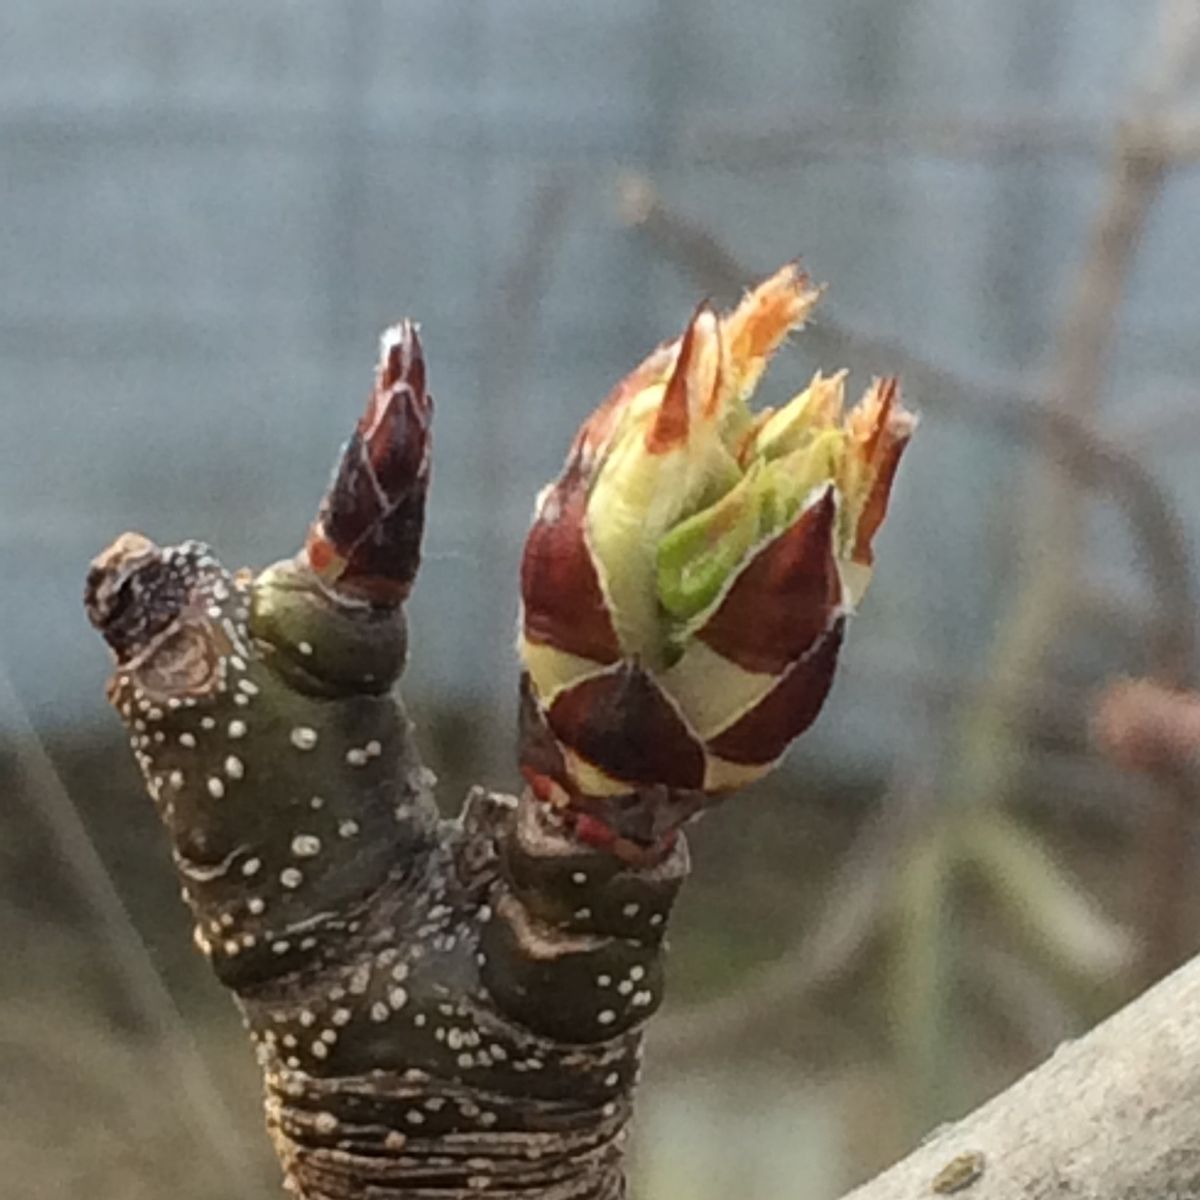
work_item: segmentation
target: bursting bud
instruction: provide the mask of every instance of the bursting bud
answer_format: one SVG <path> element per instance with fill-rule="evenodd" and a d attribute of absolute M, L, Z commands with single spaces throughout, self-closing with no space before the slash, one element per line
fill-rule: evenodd
<path fill-rule="evenodd" d="M 731 314 L 701 304 L 681 338 L 656 350 L 619 385 L 579 430 L 560 477 L 541 493 L 523 555 L 520 648 L 522 662 L 521 769 L 534 795 L 562 809 L 584 839 L 626 852 L 652 853 L 668 845 L 676 828 L 706 803 L 763 775 L 818 714 L 830 687 L 847 616 L 861 600 L 872 571 L 872 539 L 883 520 L 897 464 L 915 426 L 893 378 L 877 379 L 855 410 L 844 414 L 844 373 L 821 375 L 784 407 L 753 412 L 748 404 L 772 353 L 811 313 L 820 292 L 791 264 L 755 288 Z"/>

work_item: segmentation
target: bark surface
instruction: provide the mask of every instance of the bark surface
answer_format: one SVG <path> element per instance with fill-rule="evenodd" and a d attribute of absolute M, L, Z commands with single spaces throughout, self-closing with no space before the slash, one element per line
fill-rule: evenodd
<path fill-rule="evenodd" d="M 964 1120 L 936 1132 L 904 1161 L 847 1196 L 845 1200 L 905 1200 L 949 1194 L 969 1200 L 1195 1200 L 1200 1192 L 1200 962 L 1194 960 L 1081 1039 L 1063 1045 L 1052 1058 Z"/>
<path fill-rule="evenodd" d="M 291 1190 L 309 1200 L 487 1195 L 606 1200 L 624 1195 L 622 1147 L 641 1050 L 640 1027 L 662 998 L 662 933 L 688 859 L 682 838 L 652 866 L 636 867 L 577 841 L 543 803 L 475 790 L 457 821 L 440 820 L 394 684 L 405 659 L 402 609 L 349 602 L 326 589 L 304 559 L 271 567 L 256 578 L 229 574 L 199 542 L 165 549 L 128 534 L 97 560 L 88 587 L 88 608 L 118 655 L 109 695 L 129 727 L 132 747 L 168 833 L 199 947 L 238 1000 L 265 1075 L 267 1120 Z"/>

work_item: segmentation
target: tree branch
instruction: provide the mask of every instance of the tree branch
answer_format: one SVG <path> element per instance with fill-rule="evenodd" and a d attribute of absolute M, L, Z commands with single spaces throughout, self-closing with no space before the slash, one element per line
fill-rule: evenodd
<path fill-rule="evenodd" d="M 1200 1128 L 1194 1107 L 1200 1091 L 1200 962 L 1197 958 L 1084 1037 L 1061 1047 L 1045 1064 L 966 1118 L 937 1132 L 905 1160 L 847 1196 L 844 1200 L 912 1200 L 949 1193 L 975 1200 L 1181 1200 L 1200 1194 Z"/>

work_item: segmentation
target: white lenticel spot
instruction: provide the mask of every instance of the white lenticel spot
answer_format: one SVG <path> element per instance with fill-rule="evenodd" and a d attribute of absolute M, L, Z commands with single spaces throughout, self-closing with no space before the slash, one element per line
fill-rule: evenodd
<path fill-rule="evenodd" d="M 207 779 L 207 790 L 212 797 L 218 799 L 223 797 L 225 790 L 223 782 L 218 778 L 214 776 Z"/>
<path fill-rule="evenodd" d="M 242 870 L 243 876 L 250 877 L 257 873 L 261 868 L 262 864 L 260 859 L 256 857 L 250 857 L 243 865 Z"/>
<path fill-rule="evenodd" d="M 234 719 L 229 722 L 227 729 L 228 736 L 232 739 L 239 739 L 245 736 L 247 729 L 245 722 L 239 719 Z"/>
<path fill-rule="evenodd" d="M 319 838 L 313 835 L 304 834 L 295 836 L 291 844 L 291 852 L 298 858 L 310 858 L 316 856 L 321 851 L 321 843 Z"/>
<path fill-rule="evenodd" d="M 312 750 L 317 744 L 318 736 L 315 730 L 307 726 L 298 726 L 292 729 L 289 736 L 292 743 L 296 748 L 305 751 Z"/>
<path fill-rule="evenodd" d="M 237 756 L 231 755 L 225 759 L 224 768 L 227 776 L 233 780 L 238 780 L 243 778 L 245 773 L 244 764 Z"/>
<path fill-rule="evenodd" d="M 299 887 L 303 881 L 303 874 L 296 868 L 292 867 L 288 867 L 281 870 L 279 878 L 281 884 L 286 888 L 291 889 L 295 889 Z"/>

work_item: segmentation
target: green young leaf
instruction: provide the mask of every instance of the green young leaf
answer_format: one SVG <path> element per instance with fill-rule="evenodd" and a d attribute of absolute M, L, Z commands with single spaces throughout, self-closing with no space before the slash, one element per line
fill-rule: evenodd
<path fill-rule="evenodd" d="M 708 606 L 718 595 L 724 583 L 744 558 L 759 536 L 761 507 L 763 498 L 761 465 L 755 463 L 749 472 L 717 502 L 681 522 L 661 539 L 657 553 L 657 594 L 662 607 L 675 618 L 685 621 Z"/>

